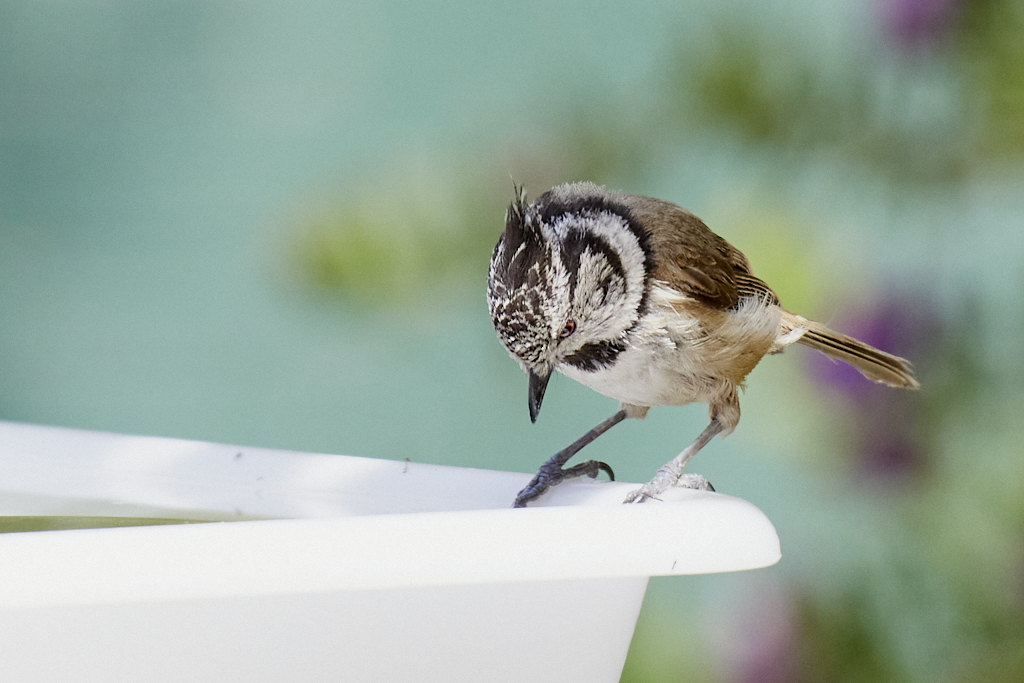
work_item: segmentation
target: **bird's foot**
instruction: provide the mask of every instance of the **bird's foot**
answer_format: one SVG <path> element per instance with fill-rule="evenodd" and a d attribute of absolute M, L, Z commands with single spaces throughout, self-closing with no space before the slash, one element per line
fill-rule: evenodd
<path fill-rule="evenodd" d="M 662 467 L 652 480 L 627 495 L 624 503 L 641 503 L 648 499 L 660 500 L 659 496 L 665 491 L 674 486 L 699 490 L 716 491 L 710 482 L 703 475 L 690 473 L 682 474 L 674 474 Z"/>
<path fill-rule="evenodd" d="M 591 460 L 568 468 L 563 468 L 556 463 L 548 462 L 541 466 L 538 472 L 527 486 L 519 492 L 512 507 L 526 507 L 527 503 L 531 502 L 539 497 L 552 487 L 565 480 L 583 476 L 596 478 L 602 470 L 607 473 L 611 481 L 615 481 L 614 473 L 609 465 L 603 462 Z"/>

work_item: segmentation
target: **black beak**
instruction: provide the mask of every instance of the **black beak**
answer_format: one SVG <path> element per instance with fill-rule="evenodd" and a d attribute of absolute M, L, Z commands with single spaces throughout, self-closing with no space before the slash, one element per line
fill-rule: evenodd
<path fill-rule="evenodd" d="M 550 378 L 550 373 L 546 373 L 542 375 L 537 373 L 532 370 L 528 370 L 528 399 L 531 422 L 535 423 L 540 409 L 548 382 Z"/>

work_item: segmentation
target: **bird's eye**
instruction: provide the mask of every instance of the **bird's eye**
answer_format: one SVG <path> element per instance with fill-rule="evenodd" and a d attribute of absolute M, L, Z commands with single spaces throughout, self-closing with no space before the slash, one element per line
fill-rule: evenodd
<path fill-rule="evenodd" d="M 565 325 L 561 331 L 559 337 L 564 339 L 572 335 L 576 328 L 576 323 L 572 320 L 568 320 Z"/>

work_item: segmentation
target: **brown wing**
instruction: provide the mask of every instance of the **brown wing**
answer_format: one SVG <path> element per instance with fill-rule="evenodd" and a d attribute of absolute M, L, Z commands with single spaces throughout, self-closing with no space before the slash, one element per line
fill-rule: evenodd
<path fill-rule="evenodd" d="M 777 296 L 767 285 L 752 274 L 749 263 L 742 253 L 708 228 L 700 219 L 675 204 L 639 195 L 629 195 L 625 202 L 647 230 L 649 243 L 656 265 L 654 276 L 685 295 L 713 308 L 722 310 L 736 307 L 742 298 L 757 297 L 778 304 Z"/>

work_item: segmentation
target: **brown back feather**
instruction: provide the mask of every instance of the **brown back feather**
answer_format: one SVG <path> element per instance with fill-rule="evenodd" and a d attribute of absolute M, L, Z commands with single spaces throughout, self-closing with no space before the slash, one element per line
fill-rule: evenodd
<path fill-rule="evenodd" d="M 755 297 L 778 304 L 778 298 L 769 286 L 754 276 L 746 257 L 724 239 L 710 230 L 700 219 L 675 204 L 640 195 L 627 195 L 624 200 L 646 229 L 656 265 L 653 277 L 665 282 L 681 293 L 714 309 L 723 310 L 736 308 L 741 298 Z"/>

